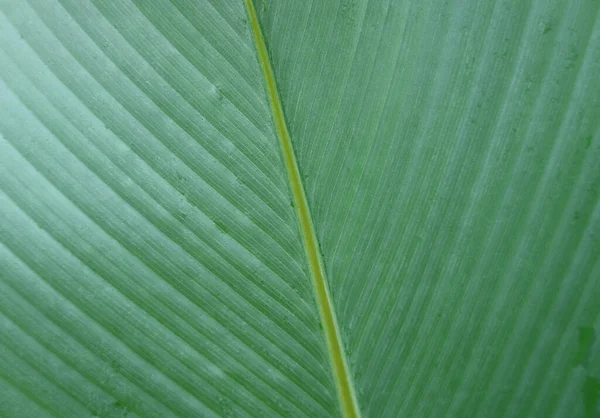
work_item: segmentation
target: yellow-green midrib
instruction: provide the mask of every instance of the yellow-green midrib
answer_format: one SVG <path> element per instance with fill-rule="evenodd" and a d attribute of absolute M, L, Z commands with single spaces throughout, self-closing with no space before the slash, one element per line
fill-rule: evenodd
<path fill-rule="evenodd" d="M 329 353 L 334 378 L 343 415 L 348 418 L 360 416 L 351 376 L 349 372 L 343 348 L 332 301 L 328 291 L 326 277 L 318 248 L 318 240 L 316 236 L 293 148 L 286 124 L 267 50 L 252 0 L 245 0 L 256 45 L 259 60 L 264 76 L 276 130 L 279 139 L 296 209 L 310 269 Z"/>

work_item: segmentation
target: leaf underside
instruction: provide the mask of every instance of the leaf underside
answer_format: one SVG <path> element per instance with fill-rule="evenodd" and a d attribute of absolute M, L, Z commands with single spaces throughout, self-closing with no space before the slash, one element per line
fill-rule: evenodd
<path fill-rule="evenodd" d="M 336 416 L 342 414 L 303 234 L 244 0 L 0 0 L 0 417 Z M 355 0 L 254 1 L 311 215 L 358 406 L 363 417 L 599 417 L 600 413 L 600 90 L 600 2 L 592 0 Z"/>

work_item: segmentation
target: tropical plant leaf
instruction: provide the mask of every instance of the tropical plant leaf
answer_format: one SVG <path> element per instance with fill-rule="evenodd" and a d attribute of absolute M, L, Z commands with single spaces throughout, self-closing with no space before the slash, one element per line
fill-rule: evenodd
<path fill-rule="evenodd" d="M 403 417 L 600 417 L 600 186 L 600 2 L 592 0 L 387 0 L 291 1 L 235 0 L 0 0 L 0 417 L 332 416 Z"/>

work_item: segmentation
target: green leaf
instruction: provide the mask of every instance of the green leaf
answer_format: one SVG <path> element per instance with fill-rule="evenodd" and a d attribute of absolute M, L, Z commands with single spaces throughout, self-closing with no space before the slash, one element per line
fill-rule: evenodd
<path fill-rule="evenodd" d="M 593 0 L 336 0 L 332 1 L 236 0 L 0 0 L 0 417 L 340 416 L 387 417 L 600 417 L 600 110 L 600 2 Z"/>

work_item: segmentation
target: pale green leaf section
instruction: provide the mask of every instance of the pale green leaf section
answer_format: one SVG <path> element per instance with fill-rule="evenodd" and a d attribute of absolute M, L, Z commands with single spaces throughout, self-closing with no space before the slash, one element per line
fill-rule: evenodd
<path fill-rule="evenodd" d="M 266 48 L 261 56 L 243 0 L 0 0 L 0 417 L 331 417 L 344 412 L 335 360 L 348 359 L 347 385 L 355 388 L 358 412 L 362 417 L 459 418 L 598 418 L 600 411 L 600 11 L 598 0 L 254 0 Z M 342 344 L 332 356 L 330 327 L 321 317 L 327 303 Z M 282 129 L 292 147 L 282 154 Z M 307 246 L 308 225 L 317 233 Z M 275 94 L 284 111 L 271 108 Z M 262 75 L 268 62 L 274 77 Z M 331 296 L 325 303 L 319 282 Z M 291 179 L 297 163 L 299 178 Z"/>
<path fill-rule="evenodd" d="M 600 2 L 587 0 L 427 1 L 350 0 L 325 2 L 315 0 L 303 2 L 270 1 L 258 8 L 314 221 L 363 416 L 381 417 L 597 417 L 600 412 L 600 320 Z"/>
<path fill-rule="evenodd" d="M 1 416 L 17 417 L 50 415 L 59 417 L 112 416 L 332 416 L 338 409 L 325 343 L 290 192 L 243 2 L 207 2 L 10 0 L 0 2 L 0 350 Z"/>

